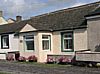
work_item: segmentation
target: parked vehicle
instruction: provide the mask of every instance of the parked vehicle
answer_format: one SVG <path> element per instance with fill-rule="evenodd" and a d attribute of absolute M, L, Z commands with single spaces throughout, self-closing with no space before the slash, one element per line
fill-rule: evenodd
<path fill-rule="evenodd" d="M 72 64 L 76 65 L 85 66 L 91 66 L 96 67 L 98 62 L 99 64 L 100 62 L 100 52 L 76 52 L 75 54 L 75 58 L 73 60 L 75 61 L 72 61 Z"/>

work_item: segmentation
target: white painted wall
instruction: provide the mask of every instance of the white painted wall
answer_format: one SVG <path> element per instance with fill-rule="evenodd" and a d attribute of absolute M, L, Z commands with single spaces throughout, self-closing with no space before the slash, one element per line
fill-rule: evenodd
<path fill-rule="evenodd" d="M 38 42 L 39 44 L 38 37 L 38 33 L 22 33 L 24 34 L 20 34 L 19 39 L 19 47 L 20 55 L 26 57 L 27 58 L 32 55 L 36 55 L 34 56 L 38 57 L 39 48 L 39 46 Z M 34 49 L 36 50 L 27 50 L 25 47 L 24 39 L 23 36 L 25 35 L 34 35 L 34 47 L 35 45 Z"/>
<path fill-rule="evenodd" d="M 24 32 L 33 31 L 37 30 L 35 28 L 28 24 L 26 24 L 22 29 L 20 32 Z"/>
<path fill-rule="evenodd" d="M 0 53 L 3 53 L 15 51 L 20 51 L 20 55 L 26 57 L 26 58 L 30 56 L 31 55 L 36 55 L 37 58 L 38 56 L 38 62 L 46 62 L 47 56 L 48 54 L 63 55 L 74 55 L 74 52 L 62 52 L 61 49 L 61 33 L 60 31 L 58 32 L 52 32 L 54 33 L 46 32 L 41 32 L 27 33 L 23 33 L 19 35 L 19 39 L 16 35 L 15 37 L 14 34 L 9 34 L 9 49 L 1 49 L 1 40 L 0 42 Z M 74 49 L 75 51 L 80 50 L 87 49 L 87 33 L 86 29 L 82 29 L 78 30 L 75 30 L 73 34 L 74 34 Z M 34 35 L 34 40 L 35 50 L 27 50 L 24 45 L 23 36 L 26 35 Z M 43 50 L 42 47 L 42 35 L 51 35 L 51 50 Z M 68 31 L 63 31 L 66 32 Z M 1 39 L 1 35 L 0 38 Z M 3 54 L 2 56 L 4 56 Z"/>
<path fill-rule="evenodd" d="M 87 36 L 87 30 L 85 29 L 78 29 L 74 31 L 74 49 L 75 51 L 86 50 L 88 49 L 88 45 Z"/>
<path fill-rule="evenodd" d="M 61 33 L 62 31 L 60 31 L 58 32 L 53 32 L 53 45 L 54 43 L 53 48 L 53 54 L 58 55 L 74 55 L 74 52 L 62 52 L 61 45 Z M 63 32 L 69 32 L 67 31 L 63 31 Z"/>
<path fill-rule="evenodd" d="M 9 34 L 9 49 L 1 49 L 1 34 L 0 37 L 0 53 L 5 53 L 9 52 L 18 51 L 19 46 L 18 41 L 19 43 L 18 37 L 14 37 L 14 34 Z"/>
<path fill-rule="evenodd" d="M 1 55 L 0 53 L 0 59 L 5 60 L 6 58 L 6 54 L 2 53 Z"/>
<path fill-rule="evenodd" d="M 10 47 L 9 47 L 11 51 L 18 51 L 19 49 L 19 40 L 18 36 L 14 36 L 14 34 L 10 34 L 9 37 L 9 41 Z"/>
<path fill-rule="evenodd" d="M 42 32 L 38 34 L 39 40 L 39 46 L 38 44 L 39 48 L 39 51 L 38 62 L 46 62 L 47 58 L 48 53 L 49 54 L 53 54 L 53 43 L 52 39 L 53 41 L 52 37 L 52 33 L 48 33 Z M 51 49 L 49 50 L 43 50 L 42 47 L 42 35 L 50 35 L 51 37 Z"/>
<path fill-rule="evenodd" d="M 85 29 L 76 29 L 78 30 L 74 30 L 73 35 L 74 39 L 73 37 L 74 41 L 73 40 L 74 43 L 74 51 L 85 50 L 87 50 L 87 30 Z M 69 32 L 67 31 L 61 31 L 57 32 L 53 32 L 53 45 L 54 43 L 53 48 L 53 54 L 60 55 L 74 55 L 74 52 L 62 52 L 61 49 L 61 32 Z"/>
<path fill-rule="evenodd" d="M 18 50 L 19 48 L 19 41 L 18 37 L 15 37 L 14 34 L 9 34 L 9 49 L 1 49 L 1 34 L 0 37 L 0 59 L 6 59 L 6 54 L 9 52 L 15 52 L 20 50 Z"/>

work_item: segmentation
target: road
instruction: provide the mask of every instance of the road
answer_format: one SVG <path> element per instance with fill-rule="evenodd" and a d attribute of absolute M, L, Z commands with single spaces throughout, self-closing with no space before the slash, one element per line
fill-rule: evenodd
<path fill-rule="evenodd" d="M 100 74 L 100 68 L 91 68 L 85 67 L 71 66 L 57 67 L 48 67 L 38 66 L 30 64 L 27 64 L 23 63 L 25 64 L 20 63 L 10 62 L 1 62 L 0 60 L 0 71 L 9 73 L 14 74 Z"/>

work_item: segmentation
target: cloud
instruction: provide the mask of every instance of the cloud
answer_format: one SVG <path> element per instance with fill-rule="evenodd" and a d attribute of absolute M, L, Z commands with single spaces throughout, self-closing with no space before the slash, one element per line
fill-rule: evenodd
<path fill-rule="evenodd" d="M 48 0 L 48 1 L 47 5 L 48 4 L 54 5 L 52 4 L 56 5 L 54 4 L 59 4 L 66 3 L 73 2 L 73 0 Z"/>
<path fill-rule="evenodd" d="M 3 10 L 5 14 L 5 16 L 14 17 L 17 15 L 21 15 L 26 17 L 29 16 L 35 15 L 48 12 L 64 8 L 67 7 L 65 8 L 77 6 L 87 3 L 86 2 L 88 3 L 89 2 L 99 1 L 97 0 L 0 0 L 0 4 L 1 2 L 0 6 L 0 10 Z"/>
<path fill-rule="evenodd" d="M 83 1 L 77 0 L 77 2 L 73 5 L 70 7 L 74 7 L 87 4 L 87 3 L 91 3 L 99 1 L 100 0 L 91 0 L 93 1 L 89 0 L 81 0 Z"/>
<path fill-rule="evenodd" d="M 77 0 L 48 0 L 46 4 L 47 7 L 51 6 L 49 7 L 53 7 L 53 6 L 58 8 L 61 7 L 65 6 L 66 4 L 66 6 L 74 4 L 76 1 Z"/>
<path fill-rule="evenodd" d="M 57 6 L 64 4 L 62 3 L 67 3 L 71 1 L 72 0 L 49 0 L 45 2 L 43 2 L 40 0 L 1 0 L 0 2 L 4 4 L 2 4 L 3 9 L 5 6 L 6 8 L 9 12 L 14 12 L 15 13 L 16 12 L 17 14 L 17 11 L 22 12 L 28 9 L 29 10 L 30 9 L 36 10 L 40 9 L 44 7 L 46 7 L 46 8 L 50 6 L 54 6 L 59 5 Z M 6 3 L 6 4 L 5 5 L 5 3 Z M 31 11 L 32 11 L 33 10 L 31 10 Z"/>
<path fill-rule="evenodd" d="M 0 1 L 2 5 L 0 5 L 0 10 L 2 10 L 8 13 L 8 14 L 11 13 L 11 14 L 16 12 L 16 14 L 18 10 L 23 10 L 22 6 L 26 5 L 25 4 L 25 1 L 23 0 L 2 0 Z"/>
<path fill-rule="evenodd" d="M 75 3 L 75 4 L 70 7 L 74 7 L 79 6 L 81 5 L 84 5 L 86 3 Z"/>
<path fill-rule="evenodd" d="M 44 7 L 45 4 L 43 3 L 39 3 L 39 1 L 37 0 L 2 0 L 0 1 L 2 5 L 0 5 L 0 10 L 2 10 L 7 13 L 5 14 L 11 16 L 21 15 L 25 13 L 25 12 L 29 12 L 32 11 L 30 12 L 35 11 L 41 9 L 43 7 Z"/>
<path fill-rule="evenodd" d="M 9 2 L 7 3 L 11 2 L 16 5 L 24 4 L 26 2 L 23 0 L 4 0 L 4 2 Z"/>

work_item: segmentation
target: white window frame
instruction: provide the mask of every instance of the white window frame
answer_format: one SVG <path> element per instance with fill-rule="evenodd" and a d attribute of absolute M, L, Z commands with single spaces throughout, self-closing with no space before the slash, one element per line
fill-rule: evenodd
<path fill-rule="evenodd" d="M 68 33 L 65 33 L 63 34 L 63 49 L 64 51 L 72 51 L 73 49 L 69 49 L 69 46 L 70 46 L 68 42 L 68 49 L 65 49 L 65 43 L 64 42 L 65 40 L 72 40 L 73 41 L 73 33 L 68 32 Z M 71 35 L 71 37 L 65 37 L 65 35 Z M 69 42 L 69 41 L 68 41 Z M 72 44 L 73 44 L 73 43 Z M 72 46 L 73 46 L 73 45 Z"/>
<path fill-rule="evenodd" d="M 42 35 L 42 46 L 42 50 L 50 50 L 51 48 L 51 35 Z M 48 49 L 44 49 L 43 46 L 43 41 L 49 41 L 49 48 Z M 47 40 L 46 38 L 43 38 L 43 36 L 48 36 Z"/>

